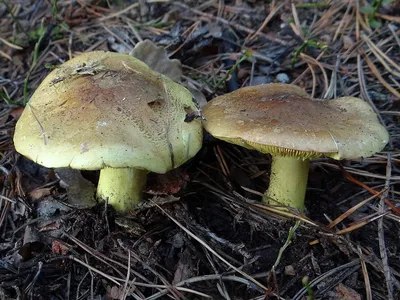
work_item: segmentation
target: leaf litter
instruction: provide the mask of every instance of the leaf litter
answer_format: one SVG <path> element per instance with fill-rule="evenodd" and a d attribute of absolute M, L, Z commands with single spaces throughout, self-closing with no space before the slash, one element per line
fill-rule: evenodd
<path fill-rule="evenodd" d="M 267 299 L 303 299 L 306 295 L 321 299 L 400 299 L 399 230 L 400 137 L 399 114 L 399 7 L 398 1 L 295 1 L 177 1 L 41 1 L 0 1 L 0 98 L 0 184 L 0 299 L 166 299 Z M 13 129 L 26 101 L 49 71 L 77 54 L 91 50 L 131 51 L 136 44 L 148 39 L 165 48 L 170 58 L 180 60 L 183 68 L 182 83 L 207 100 L 245 85 L 286 81 L 299 85 L 315 97 L 328 99 L 345 95 L 359 96 L 368 101 L 390 133 L 390 143 L 383 152 L 361 161 L 335 161 L 321 158 L 311 162 L 305 216 L 292 211 L 283 216 L 274 208 L 260 203 L 260 195 L 268 184 L 270 157 L 206 137 L 203 149 L 192 161 L 170 174 L 159 176 L 151 173 L 145 194 L 148 200 L 124 220 L 103 203 L 95 204 L 93 195 L 98 176 L 97 172 L 74 172 L 46 169 L 18 156 L 12 145 Z"/>

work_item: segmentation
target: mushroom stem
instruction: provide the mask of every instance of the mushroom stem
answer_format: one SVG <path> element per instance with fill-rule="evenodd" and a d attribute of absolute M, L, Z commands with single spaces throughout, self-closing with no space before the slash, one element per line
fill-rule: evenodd
<path fill-rule="evenodd" d="M 135 208 L 140 203 L 142 191 L 146 182 L 147 171 L 131 168 L 105 168 L 100 171 L 100 176 L 98 184 L 97 193 L 97 198 L 104 200 L 108 199 L 108 203 L 112 205 L 117 211 L 125 212 Z"/>
<path fill-rule="evenodd" d="M 263 201 L 267 203 L 274 202 L 270 200 L 271 198 L 275 200 L 280 204 L 304 211 L 304 202 L 308 178 L 309 162 L 308 158 L 304 160 L 294 157 L 274 155 L 272 158 L 271 172 L 270 179 L 270 183 L 268 191 L 264 194 Z"/>

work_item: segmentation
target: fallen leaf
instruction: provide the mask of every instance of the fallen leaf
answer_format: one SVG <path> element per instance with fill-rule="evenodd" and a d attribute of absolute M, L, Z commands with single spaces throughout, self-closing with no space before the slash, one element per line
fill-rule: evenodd
<path fill-rule="evenodd" d="M 18 252 L 21 256 L 24 261 L 26 261 L 34 257 L 40 252 L 41 252 L 44 246 L 44 245 L 41 241 L 40 234 L 39 236 L 38 232 L 34 226 L 28 225 L 30 226 L 26 226 L 24 236 L 23 242 L 23 246 L 20 248 Z"/>
<path fill-rule="evenodd" d="M 123 292 L 122 288 L 114 285 L 114 286 L 110 287 L 112 288 L 107 287 L 107 297 L 110 299 L 120 299 L 124 296 L 124 292 Z"/>
<path fill-rule="evenodd" d="M 343 49 L 345 49 L 345 50 L 349 49 L 354 45 L 354 41 L 353 40 L 350 36 L 344 35 L 342 38 L 343 45 Z"/>
<path fill-rule="evenodd" d="M 50 197 L 48 197 L 38 202 L 37 211 L 38 216 L 42 217 L 45 219 L 60 214 L 70 211 L 69 207 L 55 200 Z"/>
<path fill-rule="evenodd" d="M 139 59 L 143 62 L 147 64 L 151 69 L 160 73 L 170 78 L 175 81 L 180 82 L 182 75 L 182 67 L 181 62 L 177 59 L 170 59 L 168 54 L 163 46 L 158 46 L 149 40 L 145 40 L 138 43 L 135 47 L 129 54 Z"/>
<path fill-rule="evenodd" d="M 171 283 L 175 284 L 189 278 L 193 276 L 195 267 L 191 258 L 190 251 L 187 247 L 184 252 L 182 252 L 180 256 L 179 262 L 178 262 L 174 276 L 173 282 Z"/>
<path fill-rule="evenodd" d="M 53 240 L 51 250 L 52 248 L 52 253 L 56 254 L 67 255 L 69 251 L 69 247 L 68 247 L 63 243 L 62 243 L 57 240 Z"/>
<path fill-rule="evenodd" d="M 42 232 L 55 230 L 60 229 L 61 225 L 59 221 L 54 221 L 56 222 L 53 222 L 49 224 L 43 226 L 39 228 L 39 232 Z"/>
<path fill-rule="evenodd" d="M 31 198 L 33 200 L 38 200 L 44 197 L 51 195 L 52 187 L 48 188 L 44 188 L 38 189 L 32 191 L 28 194 Z"/>
<path fill-rule="evenodd" d="M 361 300 L 361 296 L 354 290 L 349 287 L 348 287 L 341 283 L 339 283 L 334 289 L 334 290 L 331 294 L 331 300 Z"/>
<path fill-rule="evenodd" d="M 174 194 L 178 193 L 181 189 L 185 187 L 187 183 L 190 179 L 188 175 L 185 170 L 179 168 L 171 171 L 165 174 L 153 174 L 149 175 L 148 184 L 145 192 L 154 195 L 165 195 Z"/>
<path fill-rule="evenodd" d="M 13 109 L 10 114 L 14 119 L 19 119 L 19 118 L 24 110 L 24 108 L 23 107 L 19 107 L 14 109 Z"/>
<path fill-rule="evenodd" d="M 95 197 L 95 188 L 93 184 L 88 180 L 84 178 L 79 170 L 75 170 L 67 168 L 60 168 L 55 170 L 57 176 L 60 180 L 60 185 L 67 190 L 68 199 L 68 203 L 73 205 L 78 208 L 87 208 L 92 207 L 96 204 Z"/>

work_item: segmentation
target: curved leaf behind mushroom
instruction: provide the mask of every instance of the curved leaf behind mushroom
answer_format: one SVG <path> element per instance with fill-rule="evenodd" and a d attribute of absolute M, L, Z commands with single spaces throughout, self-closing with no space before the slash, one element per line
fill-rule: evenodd
<path fill-rule="evenodd" d="M 138 43 L 134 48 L 129 54 L 134 57 L 140 60 L 149 66 L 153 70 L 162 74 L 177 82 L 181 82 L 182 72 L 182 67 L 181 62 L 177 59 L 170 59 L 164 47 L 155 45 L 154 43 L 149 40 L 145 40 Z"/>
<path fill-rule="evenodd" d="M 198 112 L 196 113 L 196 117 L 201 117 L 200 107 L 201 109 L 207 102 L 204 96 L 194 85 L 189 83 L 182 83 L 182 75 L 183 75 L 181 62 L 177 59 L 171 59 L 168 54 L 164 47 L 158 46 L 149 40 L 145 40 L 138 43 L 130 53 L 132 56 L 137 58 L 147 64 L 151 69 L 160 73 L 170 78 L 175 81 L 185 85 L 185 86 L 191 93 L 198 109 Z"/>

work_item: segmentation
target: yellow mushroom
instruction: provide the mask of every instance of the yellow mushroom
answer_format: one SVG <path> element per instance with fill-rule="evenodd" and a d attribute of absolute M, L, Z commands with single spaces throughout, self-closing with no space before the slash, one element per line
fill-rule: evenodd
<path fill-rule="evenodd" d="M 188 112 L 196 111 L 196 106 L 189 91 L 165 76 L 152 70 L 144 63 L 130 55 L 99 51 L 82 54 L 66 62 L 51 72 L 43 81 L 32 96 L 18 122 L 15 129 L 14 142 L 17 151 L 37 163 L 50 168 L 58 168 L 67 167 L 84 170 L 101 170 L 97 193 L 98 198 L 107 199 L 118 211 L 126 211 L 133 208 L 139 203 L 147 172 L 164 173 L 179 166 L 195 155 L 202 146 L 202 130 L 201 121 L 197 119 L 190 122 L 184 122 Z"/>

